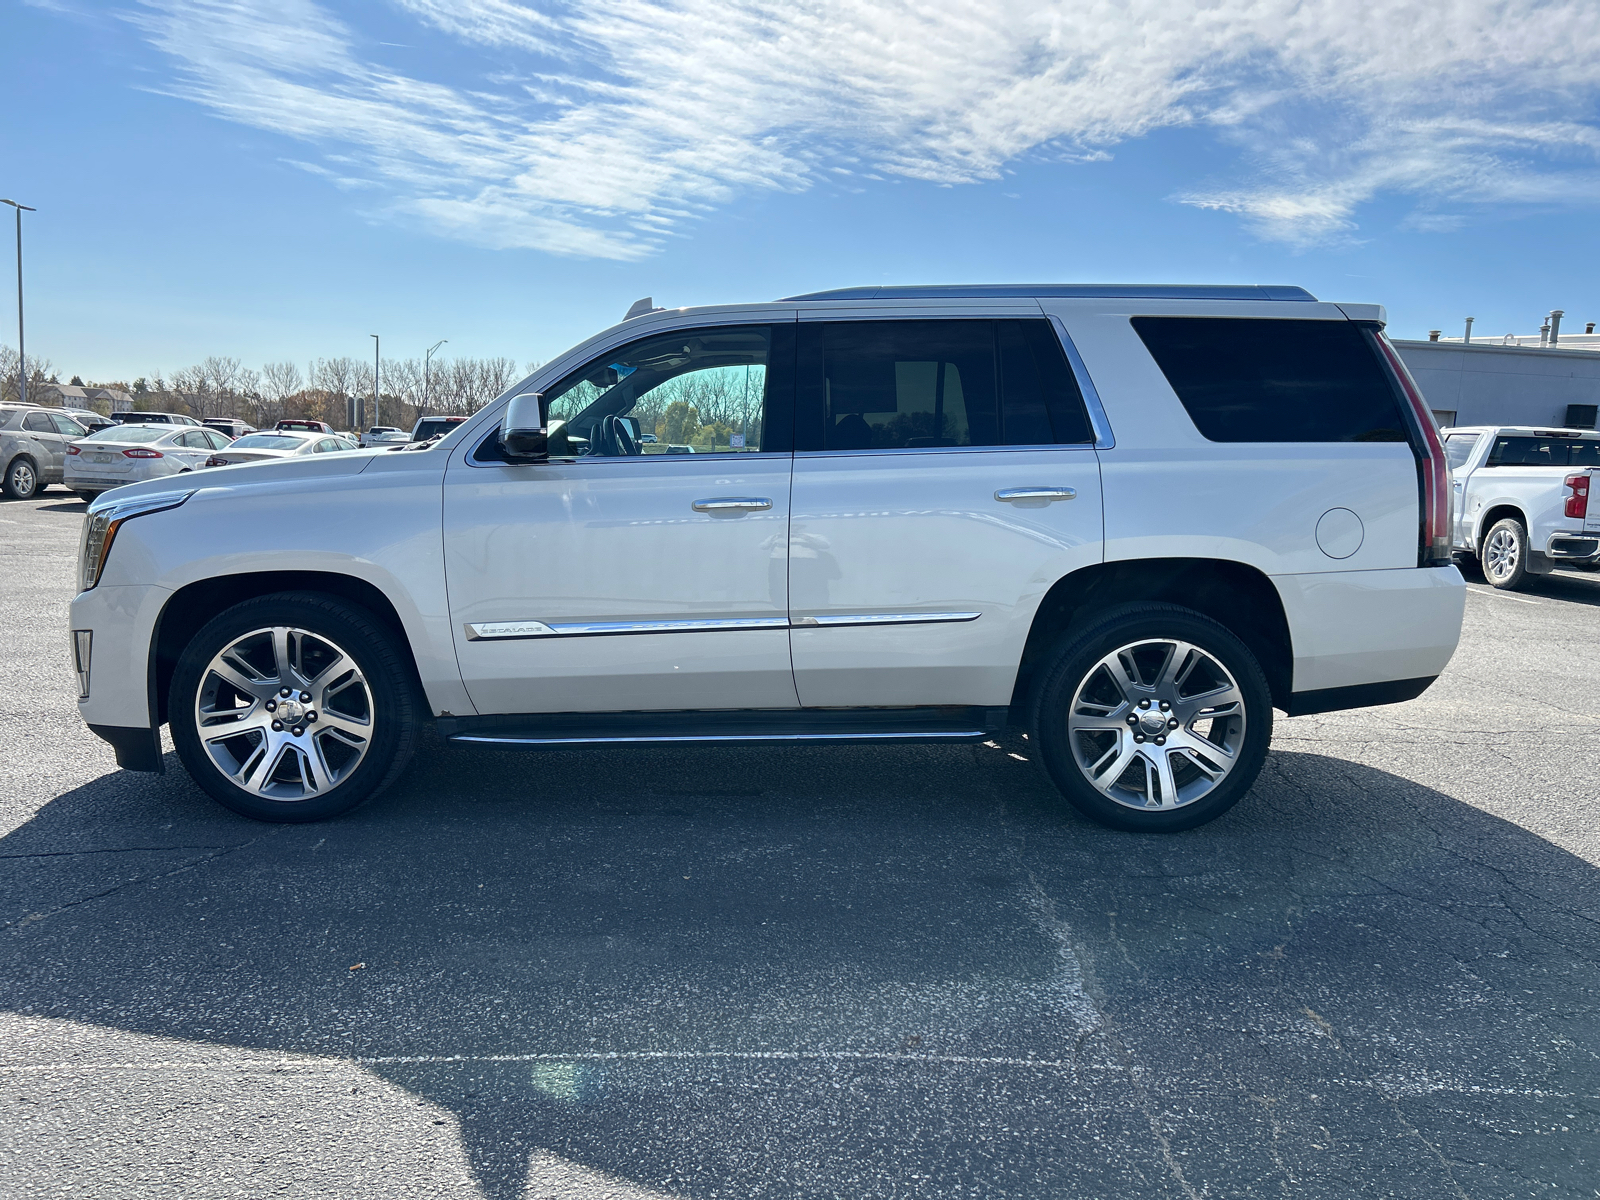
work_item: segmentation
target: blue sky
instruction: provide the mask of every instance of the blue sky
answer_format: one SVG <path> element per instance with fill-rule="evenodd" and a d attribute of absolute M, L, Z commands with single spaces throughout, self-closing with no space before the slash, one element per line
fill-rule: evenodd
<path fill-rule="evenodd" d="M 0 193 L 40 208 L 25 220 L 29 350 L 92 380 L 172 371 L 213 353 L 261 362 L 370 353 L 369 332 L 383 334 L 385 356 L 412 356 L 442 337 L 448 353 L 542 359 L 614 320 L 640 295 L 668 305 L 729 302 L 860 283 L 1026 280 L 1297 283 L 1325 298 L 1386 303 L 1397 337 L 1456 331 L 1471 313 L 1481 334 L 1534 331 L 1550 307 L 1564 308 L 1568 329 L 1599 318 L 1600 5 L 1562 0 L 1524 8 L 1470 0 L 1126 0 L 1122 2 L 793 0 L 379 0 L 362 5 L 304 0 L 20 0 L 0 12 Z M 15 344 L 15 300 L 0 286 L 0 342 Z M 0 243 L 0 280 L 12 272 L 9 233 Z"/>

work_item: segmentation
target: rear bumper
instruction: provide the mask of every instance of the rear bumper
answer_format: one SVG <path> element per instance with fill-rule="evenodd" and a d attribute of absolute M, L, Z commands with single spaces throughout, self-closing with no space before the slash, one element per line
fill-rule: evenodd
<path fill-rule="evenodd" d="M 1455 567 L 1317 573 L 1273 577 L 1284 607 L 1293 646 L 1293 684 L 1289 712 L 1313 712 L 1394 702 L 1415 697 L 1444 670 L 1458 644 L 1465 604 L 1465 584 Z"/>

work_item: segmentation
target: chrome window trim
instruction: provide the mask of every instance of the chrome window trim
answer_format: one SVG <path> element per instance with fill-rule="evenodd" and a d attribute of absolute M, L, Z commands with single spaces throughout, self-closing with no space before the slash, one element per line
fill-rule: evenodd
<path fill-rule="evenodd" d="M 689 454 L 668 454 L 552 456 L 544 461 L 533 463 L 489 462 L 476 461 L 478 452 L 501 429 L 498 419 L 483 437 L 472 443 L 462 456 L 466 467 L 482 469 L 528 468 L 555 465 L 561 466 L 595 463 L 617 463 L 647 460 L 713 460 L 723 463 L 733 459 L 791 459 L 794 453 L 787 451 L 717 451 Z"/>
<path fill-rule="evenodd" d="M 1077 382 L 1095 437 L 1093 448 L 1097 450 L 1107 450 L 1115 447 L 1114 435 L 1097 391 L 1084 363 L 1061 319 L 1053 314 L 1047 314 L 1048 319 L 1054 326 Z"/>
<path fill-rule="evenodd" d="M 796 452 L 795 457 L 801 459 L 868 456 L 921 455 L 941 455 L 969 453 L 1009 453 L 1092 450 L 1098 448 L 1094 443 L 1053 444 L 932 447 L 906 447 L 842 450 L 817 450 Z"/>

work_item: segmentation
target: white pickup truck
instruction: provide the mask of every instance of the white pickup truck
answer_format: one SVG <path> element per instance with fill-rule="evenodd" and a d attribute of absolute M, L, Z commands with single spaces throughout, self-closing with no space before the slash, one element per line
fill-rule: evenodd
<path fill-rule="evenodd" d="M 1453 546 L 1458 556 L 1476 556 L 1490 585 L 1500 589 L 1516 589 L 1532 574 L 1546 574 L 1559 565 L 1592 566 L 1600 564 L 1600 505 L 1589 505 L 1591 487 L 1600 471 L 1600 433 L 1588 430 L 1503 427 L 1456 427 L 1444 430 L 1446 458 L 1452 477 L 1455 516 Z"/>

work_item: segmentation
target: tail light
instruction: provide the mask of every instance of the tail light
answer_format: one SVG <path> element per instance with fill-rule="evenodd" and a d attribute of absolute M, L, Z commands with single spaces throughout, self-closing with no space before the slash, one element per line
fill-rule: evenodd
<path fill-rule="evenodd" d="M 1587 515 L 1591 476 L 1586 473 L 1568 475 L 1564 481 L 1564 486 L 1572 491 L 1572 495 L 1566 498 L 1563 512 L 1567 518 L 1584 519 Z"/>
<path fill-rule="evenodd" d="M 1419 464 L 1419 483 L 1421 506 L 1418 566 L 1443 566 L 1451 564 L 1452 491 L 1443 448 L 1432 413 L 1406 367 L 1385 335 L 1374 329 L 1375 340 L 1410 407 L 1427 459 Z"/>
<path fill-rule="evenodd" d="M 82 451 L 77 445 L 69 445 L 66 450 L 67 455 L 72 456 L 80 455 Z"/>
<path fill-rule="evenodd" d="M 209 456 L 204 465 L 208 468 L 228 465 L 227 459 L 216 456 Z"/>
<path fill-rule="evenodd" d="M 154 450 L 142 448 L 126 449 L 122 452 L 125 457 L 140 459 L 157 459 L 165 457 L 162 452 Z"/>

